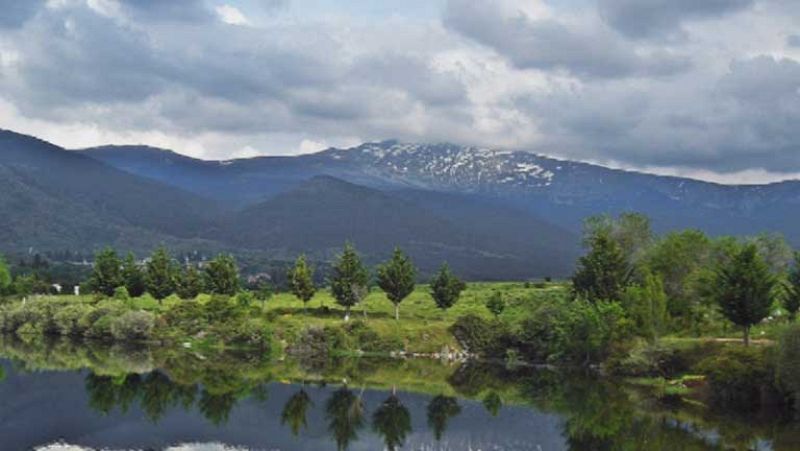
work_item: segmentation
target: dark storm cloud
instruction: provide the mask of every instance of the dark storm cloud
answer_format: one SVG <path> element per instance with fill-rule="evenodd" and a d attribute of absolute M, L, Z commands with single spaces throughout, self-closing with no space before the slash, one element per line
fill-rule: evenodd
<path fill-rule="evenodd" d="M 443 23 L 450 28 L 480 43 L 492 48 L 509 59 L 516 67 L 525 69 L 562 70 L 583 78 L 610 78 L 671 75 L 686 70 L 690 65 L 688 58 L 663 50 L 638 49 L 611 31 L 600 27 L 572 28 L 555 20 L 547 19 L 536 20 L 519 13 L 512 15 L 504 14 L 495 2 L 479 0 L 448 0 Z"/>
<path fill-rule="evenodd" d="M 754 0 L 598 0 L 598 4 L 601 15 L 610 25 L 629 36 L 638 38 L 647 37 L 667 37 L 680 33 L 682 24 L 692 20 L 717 18 L 753 6 Z"/>

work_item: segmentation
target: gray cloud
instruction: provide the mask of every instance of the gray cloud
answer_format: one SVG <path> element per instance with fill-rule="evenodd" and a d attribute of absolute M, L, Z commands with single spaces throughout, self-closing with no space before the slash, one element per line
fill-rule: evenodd
<path fill-rule="evenodd" d="M 790 47 L 800 47 L 800 35 L 791 35 L 787 37 L 787 45 Z"/>
<path fill-rule="evenodd" d="M 638 38 L 659 36 L 661 37 L 674 35 L 682 31 L 681 27 L 683 23 L 694 20 L 718 18 L 753 5 L 754 0 L 598 0 L 598 4 L 601 15 L 609 24 L 629 36 Z"/>
<path fill-rule="evenodd" d="M 140 20 L 159 21 L 206 21 L 210 20 L 214 17 L 213 12 L 209 9 L 203 0 L 118 0 L 128 13 Z"/>
<path fill-rule="evenodd" d="M 572 28 L 555 20 L 548 19 L 534 20 L 520 13 L 513 16 L 504 15 L 498 5 L 491 1 L 473 0 L 448 0 L 444 20 L 448 27 L 476 41 L 492 48 L 510 59 L 515 66 L 524 69 L 563 70 L 580 77 L 616 78 L 621 77 L 672 75 L 690 68 L 690 61 L 685 57 L 660 49 L 639 49 L 612 32 L 601 27 L 584 29 Z"/>

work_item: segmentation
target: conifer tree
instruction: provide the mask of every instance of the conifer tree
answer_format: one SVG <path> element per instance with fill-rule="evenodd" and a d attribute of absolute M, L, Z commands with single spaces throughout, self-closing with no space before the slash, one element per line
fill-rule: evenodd
<path fill-rule="evenodd" d="M 307 263 L 305 255 L 301 255 L 297 259 L 293 268 L 289 274 L 289 281 L 291 286 L 292 292 L 303 304 L 304 312 L 306 309 L 307 303 L 312 299 L 316 291 L 316 288 L 313 279 L 313 270 Z"/>
<path fill-rule="evenodd" d="M 227 254 L 220 254 L 208 263 L 205 267 L 204 278 L 207 291 L 212 294 L 218 294 L 232 296 L 237 294 L 239 290 L 240 284 L 237 264 L 233 257 Z"/>
<path fill-rule="evenodd" d="M 146 265 L 145 277 L 147 292 L 160 302 L 162 300 L 175 292 L 177 276 L 178 272 L 176 264 L 166 249 L 162 246 L 155 250 L 150 259 Z"/>
<path fill-rule="evenodd" d="M 620 247 L 607 231 L 601 231 L 591 239 L 591 248 L 588 254 L 580 258 L 578 262 L 578 268 L 572 279 L 573 285 L 573 292 L 576 297 L 582 297 L 592 302 L 605 301 L 619 301 L 625 288 L 629 284 L 631 272 L 623 252 Z"/>
<path fill-rule="evenodd" d="M 137 263 L 133 254 L 129 252 L 122 264 L 122 276 L 124 281 L 124 285 L 128 292 L 129 296 L 134 297 L 139 297 L 143 295 L 146 289 L 144 274 L 141 267 Z"/>
<path fill-rule="evenodd" d="M 115 250 L 109 247 L 107 247 L 95 254 L 95 259 L 91 276 L 90 275 L 89 284 L 93 292 L 101 293 L 107 296 L 112 296 L 116 288 L 124 284 L 122 273 L 121 262 Z"/>
<path fill-rule="evenodd" d="M 733 323 L 743 328 L 745 345 L 749 345 L 751 327 L 758 323 L 768 315 L 773 301 L 773 290 L 775 286 L 775 278 L 771 274 L 768 266 L 760 256 L 755 245 L 751 244 L 744 246 L 729 262 L 723 263 L 716 273 L 714 288 L 714 296 L 723 314 Z"/>
<path fill-rule="evenodd" d="M 338 304 L 346 308 L 345 321 L 349 320 L 351 308 L 362 300 L 369 280 L 369 275 L 355 249 L 350 243 L 346 243 L 343 251 L 335 263 L 332 269 L 331 286 L 331 291 Z"/>
<path fill-rule="evenodd" d="M 445 263 L 440 268 L 434 277 L 430 284 L 431 294 L 437 306 L 442 310 L 446 310 L 454 305 L 458 300 L 462 291 L 466 288 L 466 285 L 452 273 L 447 264 Z"/>
<path fill-rule="evenodd" d="M 204 285 L 201 275 L 193 265 L 189 265 L 183 269 L 177 281 L 176 293 L 181 299 L 188 300 L 195 299 L 203 290 Z"/>
<path fill-rule="evenodd" d="M 417 271 L 410 259 L 399 247 L 394 250 L 392 258 L 384 264 L 379 266 L 377 270 L 377 284 L 385 293 L 390 302 L 394 303 L 395 311 L 395 319 L 399 321 L 399 304 L 413 292 L 414 290 Z"/>

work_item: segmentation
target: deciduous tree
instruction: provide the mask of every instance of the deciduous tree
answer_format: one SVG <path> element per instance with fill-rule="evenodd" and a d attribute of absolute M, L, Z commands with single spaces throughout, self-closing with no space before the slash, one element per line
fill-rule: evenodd
<path fill-rule="evenodd" d="M 350 312 L 351 308 L 362 300 L 364 292 L 369 280 L 369 275 L 354 247 L 347 242 L 342 253 L 334 264 L 332 269 L 331 284 L 331 291 L 338 304 L 346 308 L 345 321 L 349 320 Z"/>

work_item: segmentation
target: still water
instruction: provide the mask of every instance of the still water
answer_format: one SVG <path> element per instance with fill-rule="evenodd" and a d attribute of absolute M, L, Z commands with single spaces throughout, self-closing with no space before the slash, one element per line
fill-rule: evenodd
<path fill-rule="evenodd" d="M 26 343 L 4 340 L 0 344 L 0 450 L 56 449 L 170 450 L 371 450 L 394 449 L 425 450 L 495 450 L 630 449 L 634 450 L 749 449 L 800 449 L 800 432 L 794 421 L 722 413 L 676 400 L 657 400 L 650 395 L 627 389 L 621 381 L 607 381 L 592 375 L 567 374 L 551 370 L 410 360 L 361 360 L 310 362 L 272 361 L 249 355 L 205 354 L 183 350 L 129 349 L 70 343 Z"/>

